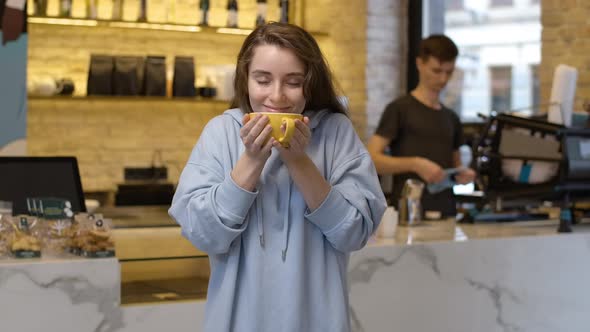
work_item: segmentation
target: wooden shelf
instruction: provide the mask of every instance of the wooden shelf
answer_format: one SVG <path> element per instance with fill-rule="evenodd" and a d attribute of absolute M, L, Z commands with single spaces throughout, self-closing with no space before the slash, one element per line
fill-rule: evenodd
<path fill-rule="evenodd" d="M 114 101 L 134 101 L 143 102 L 147 101 L 164 102 L 173 102 L 177 101 L 184 102 L 210 103 L 229 104 L 230 101 L 212 98 L 194 97 L 174 97 L 152 96 L 28 96 L 28 100 L 45 100 L 68 101 L 78 102 L 89 101 L 105 101 L 109 102 Z"/>
<path fill-rule="evenodd" d="M 213 33 L 231 35 L 239 35 L 244 36 L 251 33 L 254 29 L 242 28 L 235 28 L 191 25 L 171 23 L 143 22 L 103 20 L 79 18 L 45 17 L 30 16 L 28 19 L 28 24 L 55 25 L 83 27 L 104 27 L 128 29 L 144 29 L 162 31 L 174 31 L 192 33 Z M 322 32 L 309 32 L 315 36 L 326 36 L 329 34 Z"/>
<path fill-rule="evenodd" d="M 37 17 L 33 16 L 28 18 L 28 24 L 34 24 L 57 25 L 68 26 L 103 27 L 130 29 L 144 29 L 164 31 L 194 32 L 218 33 L 236 35 L 247 35 L 253 30 L 251 29 L 216 27 L 168 23 L 144 22 L 121 21 L 101 20 L 94 19 L 74 18 L 48 17 Z"/>

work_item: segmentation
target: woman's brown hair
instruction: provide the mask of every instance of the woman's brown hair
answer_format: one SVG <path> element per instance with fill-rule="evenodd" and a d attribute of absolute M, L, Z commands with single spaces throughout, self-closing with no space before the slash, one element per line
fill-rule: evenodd
<path fill-rule="evenodd" d="M 295 55 L 305 66 L 305 75 L 303 87 L 303 93 L 306 101 L 305 110 L 316 110 L 327 109 L 333 112 L 347 114 L 346 109 L 338 99 L 332 78 L 332 74 L 324 57 L 315 39 L 305 30 L 295 25 L 275 22 L 271 22 L 260 26 L 247 36 L 238 55 L 234 83 L 235 94 L 231 103 L 232 108 L 238 107 L 244 112 L 249 113 L 253 112 L 249 101 L 248 86 L 248 72 L 256 47 L 262 45 L 274 45 L 292 51 Z"/>

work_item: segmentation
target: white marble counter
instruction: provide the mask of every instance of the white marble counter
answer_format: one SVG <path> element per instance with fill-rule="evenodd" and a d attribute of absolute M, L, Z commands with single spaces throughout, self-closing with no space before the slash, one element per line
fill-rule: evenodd
<path fill-rule="evenodd" d="M 354 331 L 516 331 L 547 332 L 562 331 L 581 332 L 590 330 L 590 289 L 587 285 L 590 280 L 590 233 L 564 234 L 543 234 L 536 236 L 489 238 L 478 240 L 466 241 L 477 227 L 459 227 L 464 231 L 450 241 L 428 241 L 416 244 L 416 237 L 412 237 L 413 245 L 386 245 L 402 238 L 409 242 L 410 237 L 397 234 L 395 240 L 375 240 L 372 245 L 352 255 L 349 267 L 350 299 Z M 457 230 L 453 227 L 443 233 L 449 235 Z M 406 232 L 413 233 L 415 229 L 401 229 L 402 233 Z M 529 225 L 543 233 L 541 225 L 537 227 Z"/>
<path fill-rule="evenodd" d="M 556 234 L 557 221 L 477 225 L 456 224 L 451 221 L 437 221 L 414 227 L 398 227 L 394 237 L 389 239 L 373 238 L 365 249 L 352 254 L 349 266 L 349 284 L 353 331 L 438 331 L 469 332 L 524 331 L 539 332 L 560 331 L 585 332 L 590 329 L 590 276 L 590 234 L 583 225 L 575 227 L 573 234 Z M 177 332 L 199 332 L 204 314 L 204 300 L 127 306 L 119 306 L 120 266 L 116 259 L 97 259 L 51 260 L 0 260 L 0 319 L 2 331 L 37 332 L 58 331 L 62 332 L 107 331 L 152 332 L 170 330 Z"/>
<path fill-rule="evenodd" d="M 123 315 L 120 305 L 120 273 L 117 258 L 99 259 L 87 259 L 72 257 L 65 259 L 40 258 L 42 259 L 0 260 L 0 330 L 24 332 L 34 331 L 44 332 L 65 331 L 114 331 L 120 328 L 123 322 Z"/>

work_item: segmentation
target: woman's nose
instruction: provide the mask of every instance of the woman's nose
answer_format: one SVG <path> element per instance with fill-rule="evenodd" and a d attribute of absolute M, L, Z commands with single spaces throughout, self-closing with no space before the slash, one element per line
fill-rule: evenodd
<path fill-rule="evenodd" d="M 283 88 L 282 85 L 278 83 L 275 83 L 272 88 L 272 90 L 270 96 L 271 100 L 275 100 L 278 101 L 284 98 Z"/>

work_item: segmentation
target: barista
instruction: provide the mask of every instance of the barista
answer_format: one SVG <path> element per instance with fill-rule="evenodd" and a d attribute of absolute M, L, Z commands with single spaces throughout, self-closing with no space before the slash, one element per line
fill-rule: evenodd
<path fill-rule="evenodd" d="M 422 200 L 423 211 L 436 218 L 456 215 L 456 210 L 452 187 L 443 185 L 447 183 L 465 184 L 474 181 L 475 173 L 472 169 L 462 166 L 460 158 L 459 148 L 463 143 L 463 135 L 460 120 L 455 113 L 440 102 L 440 95 L 453 73 L 459 49 L 451 39 L 443 35 L 433 35 L 421 41 L 416 61 L 419 77 L 418 86 L 408 94 L 395 100 L 385 108 L 375 133 L 369 140 L 368 149 L 380 175 L 393 175 L 393 186 L 390 202 L 397 206 L 404 183 L 411 178 L 420 179 L 428 184 L 442 184 L 443 190 L 436 192 L 423 191 Z M 385 154 L 388 148 L 391 155 Z M 455 173 L 451 176 L 452 169 Z"/>

